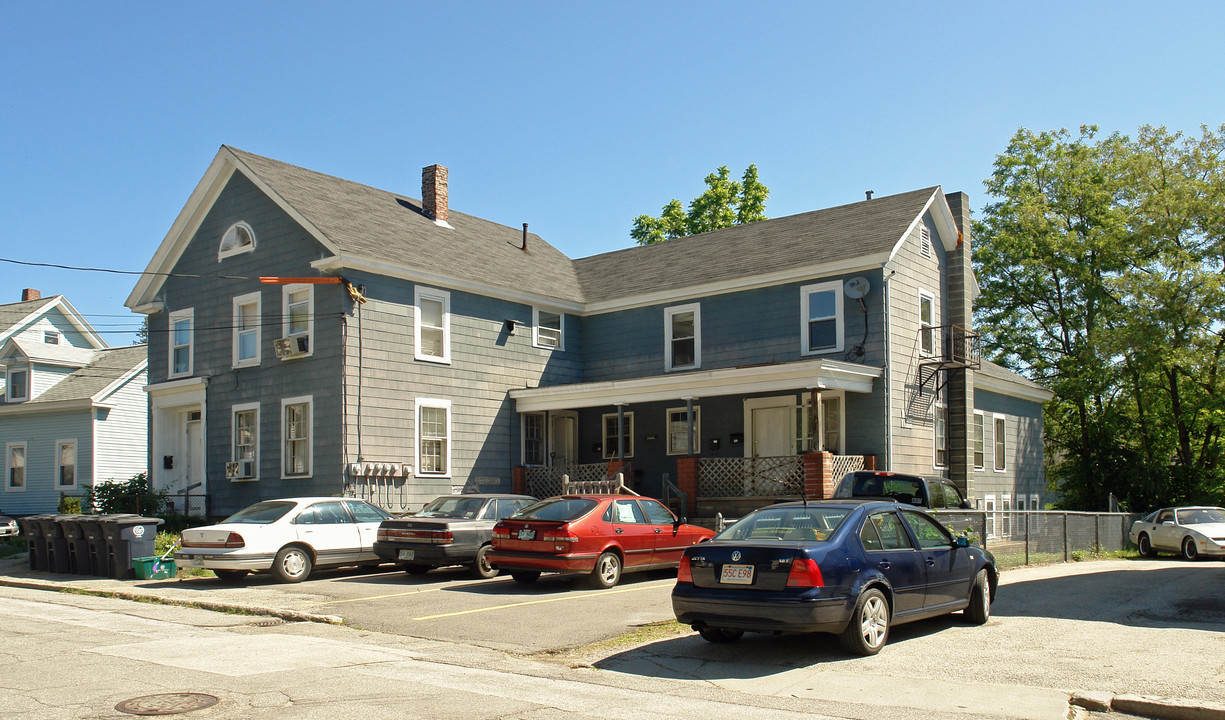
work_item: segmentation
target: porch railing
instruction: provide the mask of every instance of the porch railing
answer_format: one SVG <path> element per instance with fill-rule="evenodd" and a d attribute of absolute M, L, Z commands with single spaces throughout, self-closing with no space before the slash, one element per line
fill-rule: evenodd
<path fill-rule="evenodd" d="M 863 455 L 853 455 L 847 456 L 833 455 L 833 472 L 832 476 L 835 482 L 841 480 L 843 476 L 850 472 L 865 470 L 865 459 Z"/>
<path fill-rule="evenodd" d="M 731 458 L 701 458 L 699 462 L 699 495 L 703 497 L 742 497 L 784 495 L 800 495 L 804 478 L 804 467 L 802 456 L 779 456 L 775 457 Z"/>
<path fill-rule="evenodd" d="M 563 494 L 563 476 L 568 476 L 571 483 L 592 482 L 601 482 L 609 479 L 610 464 L 605 462 L 597 463 L 561 465 L 552 467 L 536 466 L 526 468 L 526 477 L 527 493 L 539 498 L 543 498 Z M 632 468 L 628 462 L 619 466 L 613 465 L 613 471 L 622 473 L 627 477 L 632 477 Z"/>

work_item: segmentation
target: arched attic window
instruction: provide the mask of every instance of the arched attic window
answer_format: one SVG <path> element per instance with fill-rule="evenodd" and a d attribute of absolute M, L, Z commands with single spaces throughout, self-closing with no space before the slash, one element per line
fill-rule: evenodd
<path fill-rule="evenodd" d="M 224 234 L 219 249 L 218 260 L 235 255 L 252 251 L 255 246 L 255 237 L 253 229 L 246 223 L 240 221 L 229 227 Z"/>

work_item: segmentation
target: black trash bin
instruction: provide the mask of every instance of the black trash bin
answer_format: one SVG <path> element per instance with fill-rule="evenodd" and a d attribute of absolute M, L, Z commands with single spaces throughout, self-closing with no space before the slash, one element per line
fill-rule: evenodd
<path fill-rule="evenodd" d="M 48 571 L 47 545 L 41 520 L 47 515 L 32 515 L 24 518 L 19 521 L 21 528 L 27 537 L 30 555 L 30 570 Z"/>
<path fill-rule="evenodd" d="M 164 519 L 135 516 L 105 516 L 101 523 L 106 542 L 107 566 L 110 577 L 117 579 L 133 579 L 135 575 L 132 558 L 154 556 L 155 542 L 158 527 L 164 523 Z"/>
<path fill-rule="evenodd" d="M 107 576 L 111 574 L 108 564 L 108 555 L 106 537 L 102 524 L 103 520 L 128 517 L 135 517 L 131 515 L 81 515 L 76 522 L 81 526 L 87 548 L 83 568 L 88 568 L 89 574 L 100 576 Z"/>
<path fill-rule="evenodd" d="M 64 533 L 64 529 L 58 520 L 63 516 L 55 514 L 39 515 L 39 523 L 42 530 L 43 540 L 46 546 L 47 568 L 48 572 L 63 573 L 70 573 L 70 560 L 67 540 Z"/>
<path fill-rule="evenodd" d="M 75 574 L 90 575 L 97 574 L 91 563 L 91 555 L 88 541 L 85 535 L 84 526 L 82 520 L 86 517 L 81 515 L 61 515 L 59 521 L 63 528 L 64 535 L 67 542 L 70 571 Z"/>

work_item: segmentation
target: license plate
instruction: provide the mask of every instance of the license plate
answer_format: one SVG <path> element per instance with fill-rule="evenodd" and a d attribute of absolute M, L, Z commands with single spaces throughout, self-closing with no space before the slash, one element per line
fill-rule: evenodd
<path fill-rule="evenodd" d="M 519 530 L 517 534 L 517 539 L 523 541 L 530 541 L 535 539 L 536 535 L 536 531 L 533 529 L 524 528 Z"/>
<path fill-rule="evenodd" d="M 398 559 L 410 561 L 415 559 L 415 550 L 411 549 L 398 549 Z"/>
<path fill-rule="evenodd" d="M 754 566 L 750 565 L 744 565 L 724 564 L 721 571 L 720 582 L 724 584 L 738 584 L 751 585 L 753 582 Z"/>

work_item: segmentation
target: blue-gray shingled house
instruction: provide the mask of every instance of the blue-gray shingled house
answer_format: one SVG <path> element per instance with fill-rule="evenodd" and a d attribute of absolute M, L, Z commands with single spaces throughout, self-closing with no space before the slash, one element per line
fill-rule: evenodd
<path fill-rule="evenodd" d="M 4 450 L 4 491 L 0 496 L 0 511 L 20 515 L 56 511 L 62 495 L 78 496 L 97 483 L 129 479 L 147 468 L 146 346 L 111 348 L 61 294 L 44 298 L 36 289 L 24 289 L 21 302 L 0 304 L 0 445 Z"/>
<path fill-rule="evenodd" d="M 150 470 L 156 486 L 207 495 L 211 515 L 227 514 L 257 499 L 291 495 L 357 493 L 395 511 L 465 487 L 554 493 L 563 474 L 582 480 L 620 471 L 635 491 L 671 500 L 683 491 L 690 515 L 711 515 L 721 502 L 764 503 L 779 497 L 826 494 L 840 473 L 859 467 L 950 476 L 982 507 L 998 510 L 1038 508 L 1044 491 L 1041 409 L 1050 392 L 979 357 L 970 317 L 976 285 L 971 271 L 968 198 L 934 187 L 573 260 L 534 234 L 449 209 L 446 167 L 424 168 L 421 201 L 222 146 L 125 303 L 149 317 Z"/>

